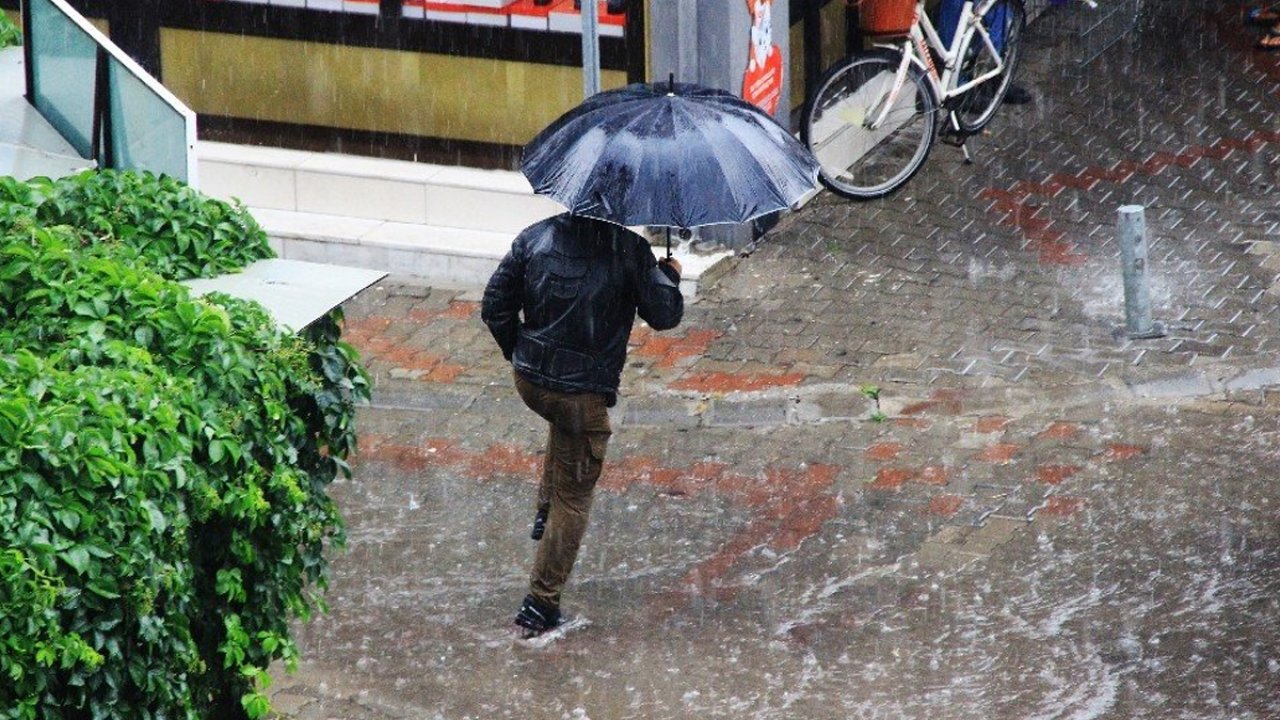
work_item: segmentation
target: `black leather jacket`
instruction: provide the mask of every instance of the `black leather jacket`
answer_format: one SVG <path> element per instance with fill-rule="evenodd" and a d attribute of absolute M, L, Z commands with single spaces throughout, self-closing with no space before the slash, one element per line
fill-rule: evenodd
<path fill-rule="evenodd" d="M 535 223 L 521 232 L 489 281 L 483 297 L 482 317 L 504 354 L 522 376 L 537 385 L 563 392 L 593 392 L 605 394 L 611 407 L 615 402 L 631 330 L 636 314 L 656 330 L 672 329 L 681 321 L 684 306 L 675 269 L 657 263 L 649 245 L 641 236 L 614 224 L 566 213 Z"/>

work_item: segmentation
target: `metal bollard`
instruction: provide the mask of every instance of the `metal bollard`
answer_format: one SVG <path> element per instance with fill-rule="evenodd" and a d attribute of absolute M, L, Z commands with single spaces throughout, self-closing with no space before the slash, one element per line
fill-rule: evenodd
<path fill-rule="evenodd" d="M 1148 252 L 1144 208 L 1136 204 L 1119 207 L 1118 229 L 1121 248 L 1125 303 L 1126 326 L 1124 332 L 1131 339 L 1148 339 L 1162 337 L 1167 333 L 1163 325 L 1152 321 L 1150 296 L 1148 280 Z"/>

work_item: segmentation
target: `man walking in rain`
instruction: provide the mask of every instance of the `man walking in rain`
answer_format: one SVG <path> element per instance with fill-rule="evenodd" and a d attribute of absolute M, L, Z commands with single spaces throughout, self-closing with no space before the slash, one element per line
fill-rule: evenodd
<path fill-rule="evenodd" d="M 681 266 L 672 258 L 656 261 L 647 240 L 622 226 L 566 212 L 534 224 L 521 232 L 489 281 L 483 297 L 482 316 L 506 358 L 513 363 L 515 387 L 527 406 L 547 421 L 550 427 L 531 538 L 539 541 L 527 594 L 514 620 L 528 638 L 559 626 L 562 590 L 572 570 L 587 523 L 594 487 L 599 478 L 611 432 L 607 410 L 616 400 L 630 334 L 636 314 L 657 331 L 675 327 L 682 319 L 683 301 L 679 288 Z"/>

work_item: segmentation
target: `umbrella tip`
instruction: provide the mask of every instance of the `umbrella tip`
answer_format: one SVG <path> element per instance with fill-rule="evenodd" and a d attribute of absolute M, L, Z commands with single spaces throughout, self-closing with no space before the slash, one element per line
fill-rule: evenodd
<path fill-rule="evenodd" d="M 668 94 L 674 94 L 674 72 L 669 73 L 669 79 Z"/>

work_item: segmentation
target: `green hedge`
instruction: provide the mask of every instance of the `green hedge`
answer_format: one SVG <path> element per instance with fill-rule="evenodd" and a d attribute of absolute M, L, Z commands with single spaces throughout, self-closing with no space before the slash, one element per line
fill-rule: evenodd
<path fill-rule="evenodd" d="M 352 348 L 340 342 L 338 313 L 315 324 L 304 338 L 280 331 L 260 307 L 225 296 L 194 298 L 174 279 L 213 275 L 271 254 L 262 232 L 243 209 L 208 199 L 167 178 L 93 172 L 56 182 L 0 180 L 0 508 L 0 718 L 227 718 L 265 715 L 266 668 L 273 660 L 296 661 L 288 622 L 311 615 L 327 575 L 326 550 L 344 540 L 341 519 L 326 490 L 354 448 L 354 406 L 368 395 L 368 382 Z"/>
<path fill-rule="evenodd" d="M 0 48 L 21 45 L 23 41 L 21 30 L 14 24 L 4 12 L 0 12 Z"/>

